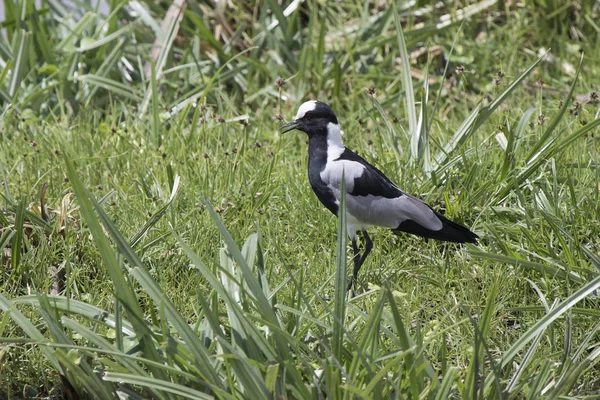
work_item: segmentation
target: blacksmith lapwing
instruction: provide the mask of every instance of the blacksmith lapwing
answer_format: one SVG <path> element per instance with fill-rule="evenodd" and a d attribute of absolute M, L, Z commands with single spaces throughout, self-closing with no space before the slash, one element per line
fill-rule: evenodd
<path fill-rule="evenodd" d="M 348 283 L 347 290 L 351 288 L 357 277 L 359 270 L 373 247 L 373 243 L 365 229 L 374 226 L 389 228 L 395 233 L 404 232 L 438 240 L 459 243 L 477 243 L 478 236 L 467 228 L 444 217 L 421 200 L 403 192 L 380 171 L 361 157 L 345 147 L 342 142 L 340 126 L 337 117 L 329 105 L 319 101 L 308 101 L 301 105 L 294 120 L 281 127 L 282 133 L 297 129 L 308 134 L 308 175 L 311 186 L 318 198 L 333 214 L 337 215 L 339 202 L 342 176 L 345 177 L 347 220 L 347 230 L 351 241 L 354 254 L 354 268 L 352 277 Z M 358 231 L 362 232 L 365 241 L 364 254 L 360 255 L 356 237 Z"/>

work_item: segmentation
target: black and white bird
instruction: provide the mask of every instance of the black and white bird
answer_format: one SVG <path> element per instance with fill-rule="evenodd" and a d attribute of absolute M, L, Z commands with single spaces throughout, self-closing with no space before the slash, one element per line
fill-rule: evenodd
<path fill-rule="evenodd" d="M 372 249 L 373 243 L 367 232 L 367 228 L 374 226 L 389 228 L 395 233 L 404 232 L 443 241 L 461 243 L 477 243 L 478 236 L 467 228 L 444 217 L 421 200 L 403 192 L 380 171 L 361 157 L 345 147 L 342 142 L 340 126 L 337 117 L 329 105 L 319 101 L 308 101 L 301 105 L 294 120 L 280 127 L 283 133 L 296 129 L 305 132 L 308 136 L 308 175 L 311 186 L 318 198 L 331 212 L 337 216 L 341 192 L 341 183 L 343 175 L 345 179 L 347 222 L 347 231 L 351 241 L 354 254 L 354 265 L 353 274 L 347 286 L 348 291 L 357 279 L 358 272 Z M 357 239 L 357 232 L 362 232 L 365 241 L 364 254 L 360 255 Z"/>

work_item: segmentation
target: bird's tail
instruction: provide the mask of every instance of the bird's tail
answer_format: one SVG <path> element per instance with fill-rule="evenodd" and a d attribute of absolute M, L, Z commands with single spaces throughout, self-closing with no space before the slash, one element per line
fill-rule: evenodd
<path fill-rule="evenodd" d="M 436 212 L 436 216 L 439 218 L 443 225 L 441 229 L 437 230 L 431 230 L 426 228 L 412 220 L 407 220 L 401 223 L 399 227 L 393 230 L 394 234 L 399 234 L 400 232 L 404 232 L 417 235 L 422 237 L 434 239 L 443 241 L 459 243 L 477 243 L 478 236 L 467 228 L 446 218 L 440 214 Z"/>

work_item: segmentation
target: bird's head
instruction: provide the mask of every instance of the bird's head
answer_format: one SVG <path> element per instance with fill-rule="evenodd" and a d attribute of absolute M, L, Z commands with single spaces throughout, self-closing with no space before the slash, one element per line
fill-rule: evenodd
<path fill-rule="evenodd" d="M 328 131 L 328 124 L 334 124 L 337 128 L 338 124 L 337 118 L 330 106 L 325 103 L 318 101 L 309 101 L 302 104 L 299 109 L 294 120 L 280 127 L 280 130 L 284 133 L 297 129 L 306 133 L 311 137 L 314 135 L 322 134 L 327 135 Z"/>

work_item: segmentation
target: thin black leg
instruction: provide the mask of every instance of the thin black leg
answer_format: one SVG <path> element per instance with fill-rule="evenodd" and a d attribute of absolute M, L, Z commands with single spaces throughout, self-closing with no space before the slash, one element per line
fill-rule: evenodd
<path fill-rule="evenodd" d="M 365 241 L 365 247 L 362 256 L 359 255 L 359 249 L 355 238 L 352 243 L 354 254 L 353 261 L 354 259 L 354 265 L 353 274 L 347 286 L 346 292 L 352 289 L 357 279 L 358 273 L 364 262 L 371 251 L 373 247 L 373 242 L 366 231 L 363 229 L 362 234 Z M 354 289 L 352 295 L 354 298 Z"/>
<path fill-rule="evenodd" d="M 371 251 L 373 247 L 373 242 L 369 236 L 366 230 L 363 230 L 362 233 L 363 237 L 365 240 L 365 249 L 362 256 L 361 257 L 361 267 L 364 262 Z M 355 272 L 358 273 L 358 271 Z"/>
<path fill-rule="evenodd" d="M 353 285 L 356 278 L 356 274 L 357 272 L 360 268 L 362 260 L 362 258 L 360 255 L 359 248 L 355 237 L 352 241 L 352 245 L 354 256 L 353 255 L 354 267 L 354 272 L 353 276 L 349 281 L 346 290 L 346 292 L 353 288 Z M 352 296 L 354 296 L 354 289 L 352 292 Z"/>

